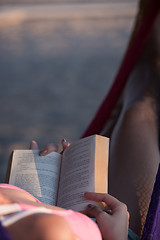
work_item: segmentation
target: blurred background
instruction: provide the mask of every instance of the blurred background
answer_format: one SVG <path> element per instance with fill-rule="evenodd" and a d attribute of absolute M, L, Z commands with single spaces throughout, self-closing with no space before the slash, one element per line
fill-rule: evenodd
<path fill-rule="evenodd" d="M 0 182 L 4 182 L 9 155 L 13 149 L 21 149 L 28 148 L 29 142 L 33 139 L 38 141 L 40 148 L 51 142 L 59 143 L 62 138 L 65 138 L 71 142 L 81 137 L 108 91 L 116 74 L 124 54 L 132 28 L 137 10 L 137 1 L 127 0 L 91 0 L 87 2 L 86 0 L 52 0 L 48 1 L 40 0 L 0 0 L 0 108 L 1 112 L 0 117 Z"/>

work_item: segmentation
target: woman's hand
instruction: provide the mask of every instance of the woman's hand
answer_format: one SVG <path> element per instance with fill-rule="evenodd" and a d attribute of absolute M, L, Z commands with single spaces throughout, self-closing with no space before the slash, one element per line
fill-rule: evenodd
<path fill-rule="evenodd" d="M 85 198 L 92 201 L 99 202 L 104 202 L 110 210 L 106 212 L 99 208 L 93 205 L 89 204 L 87 208 L 87 214 L 91 217 L 95 217 L 103 238 L 105 240 L 127 240 L 128 234 L 129 218 L 129 214 L 127 210 L 127 206 L 115 198 L 108 194 L 96 193 L 92 193 L 88 192 L 86 193 L 85 194 Z"/>
<path fill-rule="evenodd" d="M 59 149 L 57 145 L 53 143 L 48 144 L 47 146 L 40 150 L 39 154 L 42 156 L 46 156 L 48 154 L 52 152 L 58 152 Z M 62 149 L 61 154 L 63 154 L 63 153 L 68 146 L 69 148 L 70 143 L 68 142 L 64 139 L 61 141 Z M 31 141 L 30 145 L 30 149 L 38 149 L 38 145 L 37 142 L 33 141 Z"/>

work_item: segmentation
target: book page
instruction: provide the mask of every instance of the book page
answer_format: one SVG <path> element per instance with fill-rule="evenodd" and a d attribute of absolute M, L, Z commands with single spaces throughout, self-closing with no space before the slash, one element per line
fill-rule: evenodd
<path fill-rule="evenodd" d="M 82 139 L 76 143 L 74 143 L 65 151 L 63 159 L 60 180 L 60 184 L 58 196 L 58 206 L 63 208 L 81 211 L 85 209 L 89 202 L 83 198 L 84 192 L 89 191 L 94 191 L 94 137 L 87 137 L 89 138 Z"/>
<path fill-rule="evenodd" d="M 54 152 L 46 156 L 39 156 L 39 150 L 15 150 L 13 154 L 13 158 L 12 162 L 11 171 L 9 182 L 11 184 L 19 187 L 27 191 L 42 202 L 53 205 L 56 205 L 57 191 L 59 179 L 59 175 L 61 162 L 61 154 Z"/>

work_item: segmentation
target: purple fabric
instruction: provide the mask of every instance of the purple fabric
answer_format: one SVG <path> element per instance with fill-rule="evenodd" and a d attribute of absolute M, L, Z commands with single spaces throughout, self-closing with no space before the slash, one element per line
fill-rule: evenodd
<path fill-rule="evenodd" d="M 143 234 L 142 236 L 142 240 L 160 240 L 160 164 L 158 170 L 154 187 L 153 191 L 149 208 L 146 221 L 144 228 Z"/>
<path fill-rule="evenodd" d="M 6 229 L 2 226 L 1 222 L 0 221 L 0 240 L 12 240 L 12 239 L 10 235 Z"/>

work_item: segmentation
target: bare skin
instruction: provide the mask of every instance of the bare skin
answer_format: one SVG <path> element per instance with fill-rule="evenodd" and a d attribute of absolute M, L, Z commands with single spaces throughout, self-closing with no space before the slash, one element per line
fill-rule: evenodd
<path fill-rule="evenodd" d="M 73 234 L 73 233 L 67 221 L 62 217 L 57 215 L 40 213 L 42 214 L 34 214 L 30 216 L 26 217 L 7 227 L 7 228 L 13 239 L 14 240 L 28 240 L 28 233 L 29 235 L 30 240 L 39 240 L 37 239 L 44 240 L 79 240 L 79 238 Z M 36 202 L 36 200 L 30 195 L 26 192 L 25 192 L 18 190 L 5 188 L 1 188 L 0 191 L 0 204 L 7 204 L 18 203 L 25 204 L 33 206 L 42 207 L 47 207 L 45 208 L 61 211 L 65 209 L 63 209 L 58 207 L 45 204 Z M 33 141 L 30 147 L 33 149 L 37 148 L 37 144 Z M 56 145 L 53 145 L 49 148 L 53 150 L 51 151 L 56 151 L 57 149 Z M 66 146 L 64 144 L 64 151 Z"/>
<path fill-rule="evenodd" d="M 85 196 L 88 200 L 90 200 L 98 202 L 105 202 L 110 209 L 111 210 L 107 212 L 93 205 L 89 205 L 87 209 L 88 214 L 92 217 L 95 217 L 98 225 L 102 234 L 104 240 L 124 240 L 128 239 L 129 214 L 127 208 L 127 206 L 115 198 L 107 194 L 86 193 Z"/>
<path fill-rule="evenodd" d="M 124 90 L 123 97 L 123 105 L 122 110 L 111 136 L 110 153 L 109 178 L 109 193 L 114 196 L 127 205 L 130 213 L 130 226 L 138 235 L 142 234 L 151 195 L 160 159 L 158 141 L 158 108 L 159 110 L 158 101 L 159 95 L 158 90 L 159 90 L 158 86 L 160 78 L 158 64 L 160 61 L 158 46 L 158 39 L 157 39 L 160 20 L 160 16 L 156 22 L 150 37 L 136 67 L 130 77 Z"/>
<path fill-rule="evenodd" d="M 40 239 L 45 240 L 79 240 L 78 237 L 73 234 L 66 220 L 61 217 L 56 215 L 40 214 L 36 214 L 22 219 L 8 227 L 7 228 L 14 240 L 28 240 L 28 231 L 30 235 L 30 240 L 36 240 Z M 86 193 L 84 198 L 97 202 L 105 202 L 110 208 L 110 212 L 103 211 L 99 208 L 94 206 L 89 205 L 87 209 L 86 208 L 87 214 L 91 217 L 95 217 L 104 240 L 127 240 L 128 233 L 129 219 L 129 214 L 127 210 L 127 206 L 113 197 L 108 194 L 94 193 Z M 57 210 L 62 211 L 63 209 L 57 207 L 44 204 L 36 202 L 34 198 L 26 193 L 18 190 L 8 189 L 1 188 L 0 191 L 0 204 L 19 203 L 23 203 L 28 204 L 33 206 L 44 207 Z M 53 151 L 58 151 L 56 144 L 50 144 L 43 148 L 40 152 L 41 155 L 45 155 Z M 38 147 L 37 143 L 33 140 L 30 147 L 33 149 L 37 149 Z M 62 141 L 63 151 L 69 146 L 69 142 Z"/>
<path fill-rule="evenodd" d="M 24 240 L 28 240 L 28 235 L 30 240 L 42 239 L 43 240 L 79 240 L 73 234 L 67 222 L 61 217 L 56 215 L 40 214 L 34 214 L 34 215 L 26 217 L 12 225 L 8 227 L 7 228 L 9 232 L 14 240 L 19 240 L 23 239 Z"/>
<path fill-rule="evenodd" d="M 89 206 L 87 209 L 89 215 L 96 218 L 100 230 L 104 240 L 127 240 L 129 216 L 126 204 L 128 207 L 131 219 L 130 224 L 131 228 L 139 235 L 141 235 L 149 203 L 160 158 L 159 153 L 158 144 L 157 105 L 157 99 L 156 95 L 157 83 L 157 76 L 153 67 L 155 61 L 153 52 L 148 51 L 150 44 L 155 47 L 153 40 L 154 30 L 141 57 L 125 88 L 123 99 L 123 107 L 119 118 L 111 136 L 110 153 L 109 180 L 109 193 L 116 197 L 115 198 L 107 194 L 91 193 L 86 193 L 85 197 L 89 200 L 104 202 L 111 208 L 111 212 L 106 212 L 94 206 Z M 70 230 L 66 222 L 59 218 L 55 221 L 56 216 L 48 217 L 44 216 L 34 216 L 34 219 L 24 219 L 24 222 L 19 223 L 22 228 L 27 227 L 30 221 L 34 223 L 35 229 L 33 232 L 33 239 L 36 240 L 34 233 L 38 233 L 39 229 L 43 229 L 43 233 L 45 233 L 44 240 L 53 240 L 52 235 L 55 237 L 53 231 L 55 222 L 57 222 L 57 229 L 62 225 L 67 234 L 59 236 L 59 240 L 71 240 L 76 238 Z M 35 200 L 25 194 L 3 189 L 0 195 L 1 204 L 13 202 L 21 202 L 35 205 L 39 205 Z M 45 155 L 53 151 L 57 151 L 57 146 L 52 144 L 41 150 L 40 154 Z M 15 240 L 20 240 L 16 234 L 19 225 L 15 225 L 8 229 Z M 31 148 L 38 148 L 37 142 L 31 142 Z M 49 228 L 45 224 L 46 220 L 53 228 Z M 63 150 L 68 146 L 68 143 L 64 143 Z M 24 233 L 28 232 L 24 228 Z M 26 239 L 21 235 L 21 239 Z"/>
<path fill-rule="evenodd" d="M 62 217 L 56 215 L 42 214 L 36 214 L 26 217 L 11 225 L 7 228 L 13 239 L 14 240 L 27 240 L 29 235 L 31 240 L 36 240 L 40 239 L 45 240 L 80 240 L 72 232 L 66 220 Z M 111 208 L 110 212 L 106 212 L 99 208 L 93 205 L 89 205 L 86 210 L 88 215 L 91 217 L 95 217 L 96 219 L 104 240 L 127 240 L 128 233 L 129 219 L 129 214 L 127 210 L 127 206 L 108 194 L 92 193 L 86 193 L 85 195 L 86 199 L 91 200 L 97 202 L 104 202 Z M 36 203 L 34 197 L 32 200 L 29 195 L 18 190 L 6 189 L 0 189 L 0 204 L 19 203 L 23 203 L 31 205 L 40 207 L 44 206 L 50 209 L 63 210 L 57 207 L 39 203 Z"/>
<path fill-rule="evenodd" d="M 66 220 L 62 217 L 57 215 L 43 214 L 33 214 L 35 215 L 28 216 L 9 226 L 7 228 L 13 239 L 14 240 L 28 240 L 28 233 L 30 236 L 30 240 L 35 240 L 39 239 L 46 240 L 78 240 L 78 239 L 73 233 L 69 225 Z M 49 209 L 55 209 L 60 211 L 64 210 L 55 206 L 51 206 L 46 204 L 41 203 L 37 203 L 34 198 L 33 198 L 28 194 L 24 192 L 18 190 L 10 189 L 6 188 L 8 189 L 2 188 L 4 189 L 0 189 L 0 204 L 5 204 L 18 203 L 30 205 L 40 207 L 45 207 Z"/>

